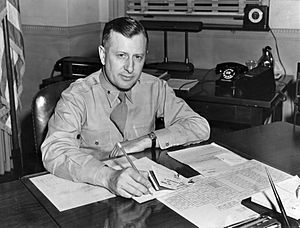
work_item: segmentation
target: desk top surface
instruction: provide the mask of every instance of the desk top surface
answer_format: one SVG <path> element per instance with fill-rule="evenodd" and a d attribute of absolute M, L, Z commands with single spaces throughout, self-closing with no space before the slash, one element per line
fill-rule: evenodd
<path fill-rule="evenodd" d="M 6 211 L 8 217 L 20 219 L 18 224 L 26 224 L 30 223 L 40 225 L 40 224 L 50 226 L 55 225 L 53 219 L 59 226 L 66 227 L 115 227 L 135 224 L 135 226 L 148 227 L 195 227 L 194 225 L 158 201 L 155 200 L 140 204 L 132 200 L 119 197 L 113 198 L 62 212 L 59 212 L 52 204 L 31 182 L 27 176 L 21 180 L 0 185 L 0 198 L 1 206 L 5 209 L 10 208 L 9 205 L 17 205 L 10 210 Z M 260 161 L 292 174 L 300 174 L 300 126 L 295 127 L 291 124 L 283 122 L 276 122 L 270 124 L 229 133 L 216 138 L 216 142 L 247 158 L 253 158 Z M 164 165 L 188 177 L 196 175 L 197 172 L 177 161 L 169 157 L 165 151 L 157 151 L 155 159 Z M 136 154 L 139 157 L 146 156 L 151 157 L 148 151 Z M 4 198 L 10 198 L 8 202 Z M 8 223 L 14 220 L 8 219 Z M 17 203 L 13 201 L 17 198 Z M 33 195 L 29 194 L 30 191 Z"/>
<path fill-rule="evenodd" d="M 285 122 L 275 122 L 270 124 L 232 132 L 228 134 L 216 136 L 215 142 L 220 144 L 237 153 L 249 159 L 255 159 L 291 174 L 300 176 L 300 126 L 295 126 L 292 124 Z"/>
<path fill-rule="evenodd" d="M 34 185 L 27 176 L 21 180 L 26 186 L 39 200 L 42 205 L 61 227 L 140 227 L 196 227 L 196 226 L 157 200 L 150 201 L 140 204 L 133 200 L 117 197 L 65 211 L 59 212 L 56 208 Z M 196 171 L 169 157 L 165 151 L 158 151 L 156 160 L 180 173 L 183 173 L 187 176 L 193 176 L 198 174 Z M 149 151 L 136 154 L 137 158 L 145 156 L 151 157 Z"/>
<path fill-rule="evenodd" d="M 30 192 L 23 184 L 20 180 L 0 184 L 0 221 L 1 227 L 57 227 L 56 223 L 55 223 L 41 205 Z"/>

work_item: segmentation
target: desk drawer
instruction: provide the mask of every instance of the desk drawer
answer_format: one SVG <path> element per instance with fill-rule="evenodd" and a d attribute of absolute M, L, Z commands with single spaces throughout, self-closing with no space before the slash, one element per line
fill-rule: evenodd
<path fill-rule="evenodd" d="M 245 124 L 253 126 L 259 125 L 263 124 L 265 119 L 270 115 L 265 109 L 261 108 L 249 107 L 245 106 L 229 105 L 205 102 L 194 102 L 192 101 L 188 103 L 192 109 L 209 120 L 219 121 L 226 122 L 241 124 Z"/>

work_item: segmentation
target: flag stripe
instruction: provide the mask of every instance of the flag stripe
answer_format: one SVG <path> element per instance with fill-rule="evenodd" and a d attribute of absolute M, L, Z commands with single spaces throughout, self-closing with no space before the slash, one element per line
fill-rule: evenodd
<path fill-rule="evenodd" d="M 7 12 L 5 2 L 4 0 L 4 4 L 2 3 L 3 1 L 0 1 L 0 20 L 2 21 L 5 16 Z"/>
<path fill-rule="evenodd" d="M 1 0 L 0 3 L 0 11 L 6 10 L 6 0 Z"/>
<path fill-rule="evenodd" d="M 20 10 L 19 5 L 19 0 L 6 0 L 11 4 L 12 4 L 13 7 L 17 9 L 20 14 L 20 12 L 19 8 Z"/>
<path fill-rule="evenodd" d="M 17 28 L 19 31 L 20 29 L 20 21 L 18 8 L 17 10 L 13 5 L 8 2 L 7 6 L 8 18 L 9 22 L 13 24 L 13 26 Z"/>
<path fill-rule="evenodd" d="M 19 2 L 16 0 L 8 0 L 7 4 L 8 12 L 8 26 L 10 38 L 10 43 L 12 51 L 12 62 L 14 66 L 14 89 L 17 95 L 17 98 L 15 102 L 16 106 L 16 110 L 17 109 L 20 103 L 20 96 L 22 92 L 23 88 L 22 83 L 22 76 L 24 75 L 25 69 L 25 59 L 23 50 L 24 48 L 24 44 L 23 37 L 21 31 L 20 21 L 19 6 Z"/>
<path fill-rule="evenodd" d="M 11 47 L 14 50 L 20 55 L 23 56 L 23 52 L 22 48 L 24 44 L 22 35 L 20 31 L 9 22 L 8 25 L 10 37 Z"/>

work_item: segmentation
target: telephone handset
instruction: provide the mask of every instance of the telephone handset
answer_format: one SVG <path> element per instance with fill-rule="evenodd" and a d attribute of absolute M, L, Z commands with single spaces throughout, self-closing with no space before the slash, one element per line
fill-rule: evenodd
<path fill-rule="evenodd" d="M 233 62 L 226 62 L 218 64 L 217 65 L 215 69 L 216 74 L 221 74 L 221 76 L 220 80 L 223 80 L 230 81 L 234 80 L 237 75 L 242 74 L 243 74 L 248 71 L 248 67 L 239 63 Z"/>

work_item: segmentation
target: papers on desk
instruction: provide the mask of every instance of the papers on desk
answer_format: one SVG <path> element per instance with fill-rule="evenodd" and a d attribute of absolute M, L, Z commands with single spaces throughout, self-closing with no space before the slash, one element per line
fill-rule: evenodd
<path fill-rule="evenodd" d="M 177 174 L 177 172 L 154 162 L 146 157 L 139 159 L 135 159 L 133 162 L 138 169 L 148 171 L 152 170 L 156 177 L 158 184 L 166 190 L 157 190 L 151 189 L 152 194 L 145 195 L 141 197 L 134 197 L 134 200 L 140 203 L 157 198 L 161 202 L 197 226 L 201 227 L 220 228 L 250 218 L 258 216 L 258 214 L 242 205 L 241 201 L 257 193 L 269 188 L 269 182 L 265 170 L 266 165 L 275 183 L 284 183 L 281 185 L 290 186 L 290 182 L 286 181 L 290 179 L 291 175 L 254 160 L 247 160 L 216 144 L 212 144 L 190 148 L 169 153 L 169 155 L 190 166 L 197 170 L 202 174 L 192 178 L 192 180 Z M 76 183 L 56 177 L 53 175 L 49 174 L 47 175 L 35 177 L 30 179 L 60 211 L 113 197 L 115 196 L 103 188 L 80 183 Z M 106 163 L 115 168 L 124 168 L 129 166 L 127 161 L 122 157 L 108 162 Z M 257 200 L 259 200 L 261 195 L 258 195 Z M 278 188 L 279 194 L 282 190 Z"/>
<path fill-rule="evenodd" d="M 177 160 L 185 164 L 187 164 L 200 173 L 204 176 L 211 176 L 218 175 L 225 172 L 230 170 L 233 166 L 241 164 L 248 160 L 234 153 L 229 150 L 214 143 L 211 144 L 195 147 L 188 148 L 168 153 L 168 155 Z"/>
<path fill-rule="evenodd" d="M 249 218 L 256 217 L 257 213 L 245 207 L 241 203 L 242 200 L 269 186 L 268 178 L 267 178 L 264 167 L 265 165 L 254 160 L 251 160 L 235 166 L 229 171 L 213 176 L 203 177 L 205 176 L 200 176 L 193 178 L 195 183 L 187 188 L 183 188 L 158 198 L 157 199 L 170 208 L 196 225 L 196 226 L 203 227 L 217 228 L 226 226 Z M 278 181 L 290 178 L 290 175 L 270 167 L 269 168 L 272 174 L 272 177 Z"/>
<path fill-rule="evenodd" d="M 83 183 L 77 183 L 64 179 L 57 177 L 52 174 L 48 174 L 44 175 L 30 178 L 30 181 L 44 194 L 59 211 L 63 211 L 84 205 L 103 200 L 114 197 L 115 195 L 111 193 L 106 189 L 101 187 L 91 185 Z"/>
<path fill-rule="evenodd" d="M 56 176 L 52 174 L 48 174 L 30 178 L 30 180 L 49 200 L 59 211 L 63 211 L 96 202 L 114 197 L 116 196 L 104 188 L 84 183 L 76 183 Z M 152 189 L 152 195 L 150 194 L 139 197 L 133 197 L 137 202 L 142 203 L 166 194 L 174 190 L 175 186 L 182 186 L 189 181 L 188 179 L 165 167 L 156 163 L 145 157 L 140 159 L 136 159 L 132 156 L 130 156 L 138 169 L 147 171 L 151 170 L 155 170 L 157 176 L 160 182 L 166 182 L 163 187 L 168 187 L 166 180 L 173 181 L 172 177 L 176 176 L 177 185 L 170 181 L 169 189 L 167 189 L 156 191 Z M 121 157 L 116 159 L 105 161 L 106 164 L 117 169 L 125 168 L 130 166 L 126 158 Z"/>
<path fill-rule="evenodd" d="M 276 188 L 286 212 L 288 216 L 298 220 L 299 218 L 300 220 L 300 198 L 296 198 L 296 190 L 297 188 L 300 184 L 300 179 L 297 175 L 293 177 L 283 181 L 276 184 L 275 183 Z M 257 193 L 251 196 L 251 201 L 271 209 L 275 208 L 277 212 L 281 213 L 277 202 L 276 201 L 274 194 L 271 188 L 269 188 L 265 190 Z"/>
<path fill-rule="evenodd" d="M 241 157 L 229 150 L 214 143 L 190 148 L 167 153 L 173 158 L 190 166 L 202 174 L 193 178 L 194 184 L 185 189 L 178 190 L 158 198 L 158 200 L 199 227 L 223 227 L 250 218 L 258 216 L 255 212 L 243 206 L 240 201 L 260 191 L 269 187 L 269 182 L 264 167 L 267 165 L 254 160 L 250 161 Z M 272 167 L 268 167 L 275 182 L 286 180 L 292 176 Z"/>

